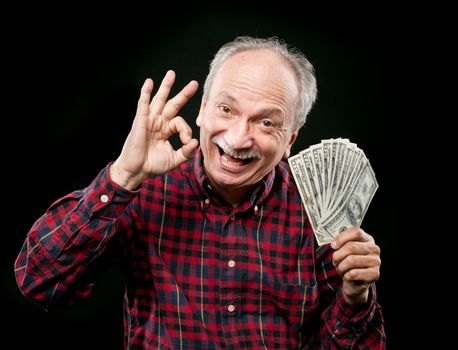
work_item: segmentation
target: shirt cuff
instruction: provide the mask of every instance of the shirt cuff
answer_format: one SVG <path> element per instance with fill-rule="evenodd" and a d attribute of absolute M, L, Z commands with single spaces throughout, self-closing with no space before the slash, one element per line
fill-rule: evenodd
<path fill-rule="evenodd" d="M 341 317 L 340 319 L 344 327 L 353 329 L 357 333 L 364 331 L 365 324 L 372 319 L 376 308 L 376 290 L 374 284 L 369 287 L 369 292 L 368 301 L 363 304 L 355 304 L 353 305 L 346 302 L 345 298 L 341 289 L 338 290 L 337 295 L 337 306 L 340 312 Z"/>
<path fill-rule="evenodd" d="M 116 218 L 139 192 L 139 190 L 131 191 L 124 188 L 111 180 L 109 173 L 109 168 L 113 162 L 110 162 L 98 175 L 89 186 L 87 194 L 87 201 L 89 213 L 111 218 Z"/>

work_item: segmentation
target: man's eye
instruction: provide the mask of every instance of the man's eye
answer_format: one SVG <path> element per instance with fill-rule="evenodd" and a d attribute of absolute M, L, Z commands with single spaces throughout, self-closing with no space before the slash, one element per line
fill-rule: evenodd
<path fill-rule="evenodd" d="M 266 127 L 272 127 L 273 125 L 273 123 L 269 120 L 263 120 L 262 123 L 263 126 Z"/>
<path fill-rule="evenodd" d="M 230 108 L 227 106 L 220 106 L 219 109 L 224 113 L 230 113 Z"/>

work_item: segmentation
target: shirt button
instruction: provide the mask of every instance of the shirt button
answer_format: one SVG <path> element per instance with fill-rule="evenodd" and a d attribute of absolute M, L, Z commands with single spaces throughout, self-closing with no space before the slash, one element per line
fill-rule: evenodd
<path fill-rule="evenodd" d="M 205 198 L 204 202 L 207 206 L 210 202 L 211 201 L 207 198 Z"/>
<path fill-rule="evenodd" d="M 230 216 L 230 220 L 233 221 L 234 221 L 236 217 L 234 214 Z"/>
<path fill-rule="evenodd" d="M 232 268 L 233 267 L 235 266 L 235 261 L 233 260 L 229 260 L 228 262 L 228 266 Z"/>
<path fill-rule="evenodd" d="M 233 312 L 235 311 L 235 306 L 231 304 L 231 306 L 230 304 L 227 308 L 228 311 L 232 313 Z"/>
<path fill-rule="evenodd" d="M 108 202 L 109 198 L 106 194 L 104 194 L 100 196 L 100 198 L 101 202 L 105 203 Z"/>

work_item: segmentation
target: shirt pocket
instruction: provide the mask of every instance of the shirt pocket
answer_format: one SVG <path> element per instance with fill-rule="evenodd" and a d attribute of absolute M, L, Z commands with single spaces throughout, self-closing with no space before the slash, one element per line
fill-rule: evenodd
<path fill-rule="evenodd" d="M 291 284 L 275 283 L 271 285 L 267 285 L 263 293 L 267 296 L 268 309 L 276 314 L 281 315 L 289 324 L 293 328 L 295 332 L 299 332 L 303 324 L 308 322 L 315 318 L 319 307 L 318 288 L 317 284 L 315 282 L 307 285 L 305 284 Z"/>

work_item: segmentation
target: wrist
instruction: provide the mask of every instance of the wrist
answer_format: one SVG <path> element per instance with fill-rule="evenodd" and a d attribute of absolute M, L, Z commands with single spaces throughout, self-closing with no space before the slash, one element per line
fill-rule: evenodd
<path fill-rule="evenodd" d="M 351 305 L 363 304 L 367 303 L 367 302 L 369 298 L 369 288 L 365 288 L 361 291 L 351 293 L 347 293 L 343 287 L 342 292 L 346 302 Z"/>
<path fill-rule="evenodd" d="M 110 166 L 109 173 L 110 177 L 112 181 L 116 183 L 123 188 L 131 191 L 136 189 L 142 183 L 144 179 L 143 179 L 138 176 L 134 176 L 130 173 L 126 171 L 122 170 L 122 168 L 118 165 L 116 161 Z"/>

